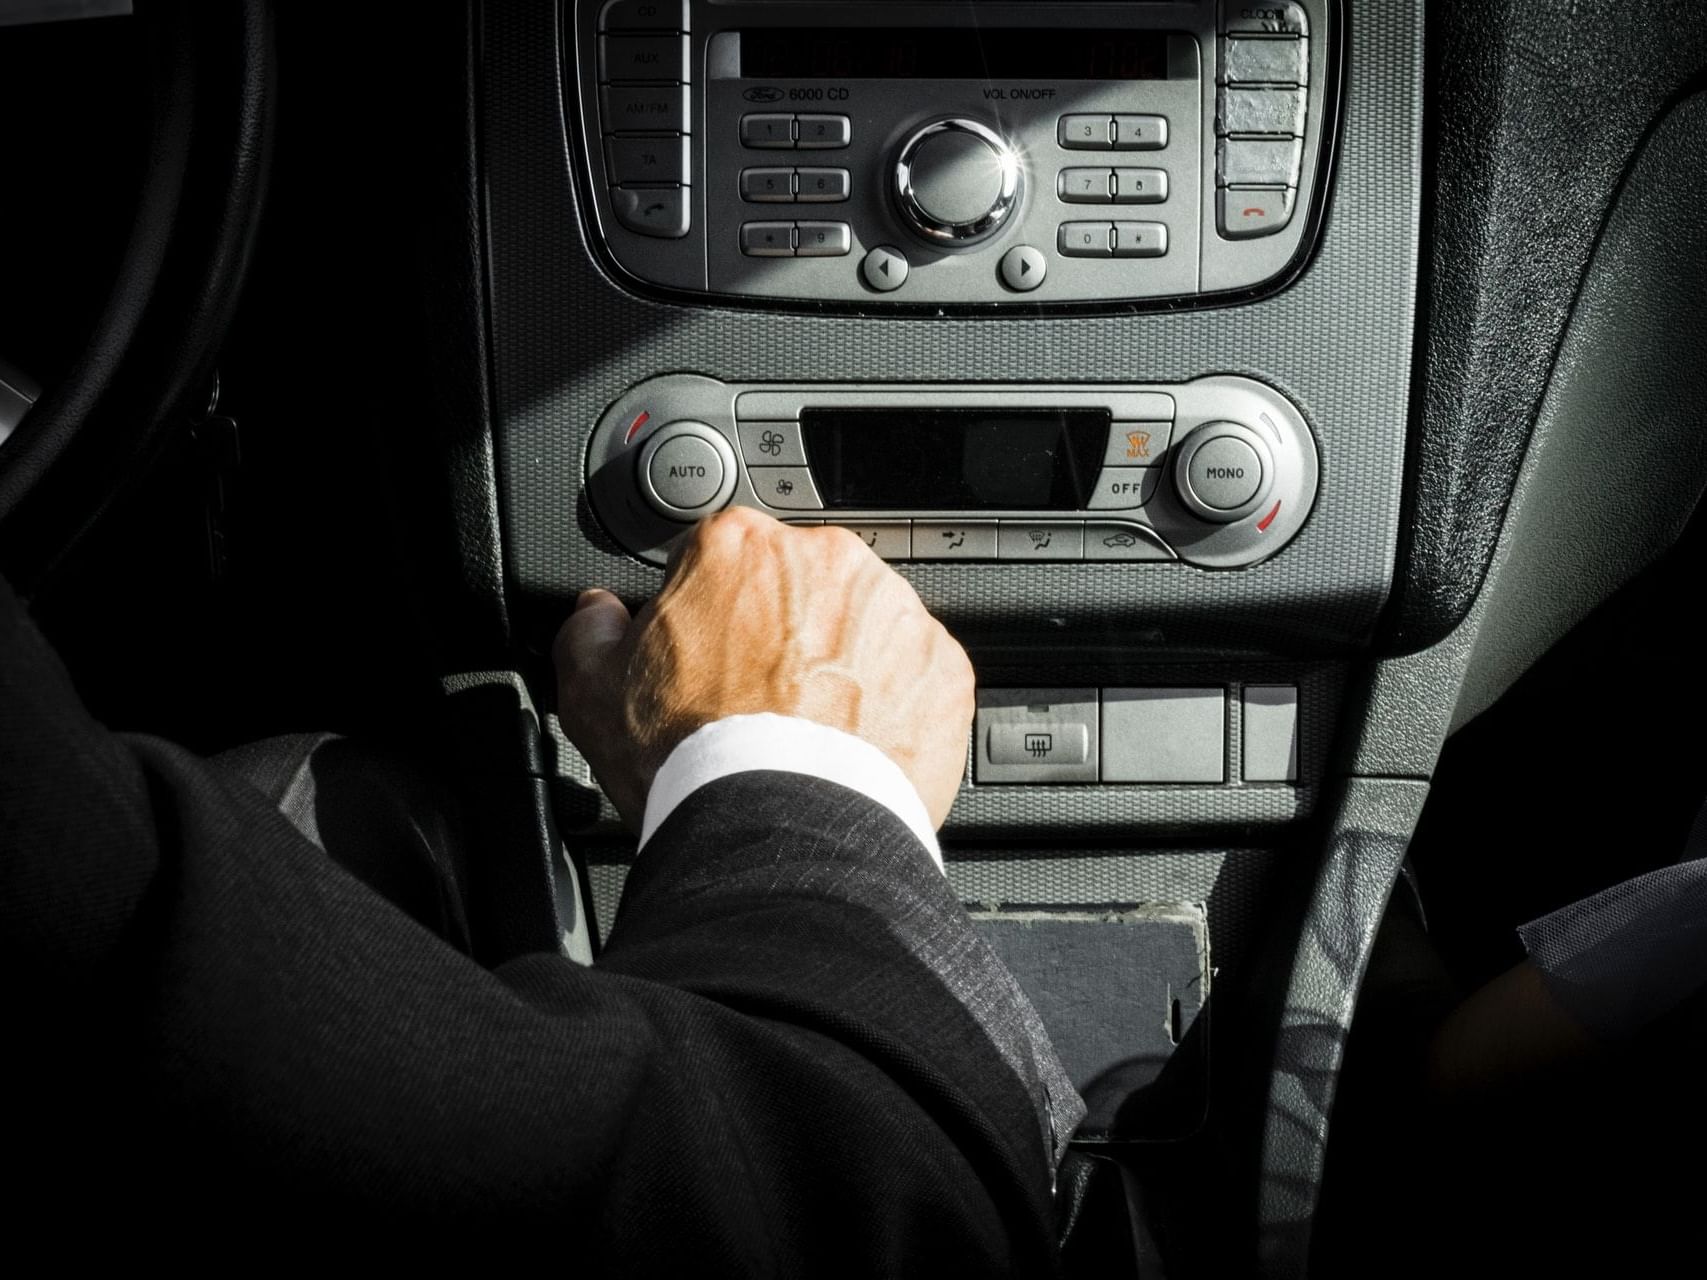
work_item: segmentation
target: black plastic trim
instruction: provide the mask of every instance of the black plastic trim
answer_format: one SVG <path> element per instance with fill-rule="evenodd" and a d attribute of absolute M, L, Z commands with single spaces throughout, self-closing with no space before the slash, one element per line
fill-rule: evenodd
<path fill-rule="evenodd" d="M 1707 9 L 1673 0 L 1634 0 L 1613 21 L 1587 22 L 1558 6 L 1452 0 L 1430 11 L 1424 161 L 1430 216 L 1424 220 L 1414 386 L 1398 576 L 1378 633 L 1377 646 L 1386 655 L 1416 652 L 1442 640 L 1467 617 L 1485 582 L 1518 476 L 1592 259 L 1629 173 L 1658 124 L 1683 100 L 1707 84 Z M 1527 193 L 1555 193 L 1546 204 L 1524 199 Z"/>

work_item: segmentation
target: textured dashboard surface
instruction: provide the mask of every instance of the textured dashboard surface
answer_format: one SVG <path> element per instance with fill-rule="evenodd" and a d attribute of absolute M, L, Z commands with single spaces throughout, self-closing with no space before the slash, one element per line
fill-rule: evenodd
<path fill-rule="evenodd" d="M 620 552 L 597 527 L 581 494 L 585 443 L 602 409 L 628 386 L 663 371 L 701 372 L 729 380 L 1176 381 L 1214 373 L 1240 373 L 1271 383 L 1298 403 L 1316 433 L 1322 464 L 1322 494 L 1307 526 L 1285 553 L 1256 568 L 1215 574 L 1178 565 L 903 566 L 924 601 L 963 634 L 1028 634 L 1068 647 L 1090 643 L 1234 645 L 1317 649 L 1354 643 L 1368 634 L 1389 592 L 1396 541 L 1411 356 L 1419 187 L 1422 18 L 1419 6 L 1394 0 L 1358 4 L 1350 13 L 1340 156 L 1318 256 L 1291 290 L 1257 304 L 1179 314 L 973 318 L 835 317 L 669 305 L 632 296 L 604 275 L 587 245 L 564 132 L 557 8 L 548 1 L 483 8 L 483 117 L 500 492 L 511 589 L 519 604 L 556 612 L 581 588 L 600 583 L 635 601 L 655 592 L 661 572 Z"/>
<path fill-rule="evenodd" d="M 1707 91 L 1680 102 L 1650 134 L 1623 184 L 1586 273 L 1554 366 L 1489 577 L 1471 618 L 1481 620 L 1453 724 L 1462 725 L 1493 703 L 1517 677 L 1578 623 L 1678 540 L 1707 487 L 1707 318 L 1707 261 L 1701 193 L 1707 182 Z M 1618 448 L 1601 455 L 1608 422 L 1620 422 Z"/>
<path fill-rule="evenodd" d="M 1690 0 L 1450 0 L 1431 9 L 1430 100 L 1453 104 L 1437 122 L 1423 412 L 1414 444 L 1417 482 L 1405 581 L 1396 598 L 1394 642 L 1412 650 L 1434 642 L 1462 621 L 1483 581 L 1556 352 L 1598 232 L 1645 131 L 1690 79 L 1707 68 L 1707 5 Z"/>
<path fill-rule="evenodd" d="M 1272 1035 L 1259 1163 L 1257 1274 L 1277 1278 L 1308 1275 L 1309 1248 L 1331 1114 L 1353 1011 L 1379 924 L 1427 793 L 1426 784 L 1400 780 L 1351 779 L 1347 784 L 1330 833 L 1310 878 L 1311 894 L 1296 931 L 1273 930 L 1272 941 L 1281 948 L 1290 941 L 1290 955 L 1263 955 L 1286 980 L 1273 986 L 1279 1003 L 1271 1018 L 1259 1013 L 1254 1020 Z"/>

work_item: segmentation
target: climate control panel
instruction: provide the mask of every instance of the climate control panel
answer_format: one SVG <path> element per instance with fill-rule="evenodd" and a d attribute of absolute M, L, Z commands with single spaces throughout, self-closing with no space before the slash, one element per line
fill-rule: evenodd
<path fill-rule="evenodd" d="M 848 526 L 886 560 L 1036 563 L 1071 561 L 1186 563 L 1216 570 L 1251 565 L 1275 555 L 1302 527 L 1317 495 L 1318 467 L 1314 437 L 1298 409 L 1276 390 L 1250 379 L 1224 375 L 1175 384 L 1105 386 L 732 384 L 697 375 L 669 375 L 645 381 L 607 408 L 592 436 L 587 461 L 588 500 L 604 527 L 623 549 L 658 564 L 688 525 L 729 505 L 748 505 L 790 522 Z"/>

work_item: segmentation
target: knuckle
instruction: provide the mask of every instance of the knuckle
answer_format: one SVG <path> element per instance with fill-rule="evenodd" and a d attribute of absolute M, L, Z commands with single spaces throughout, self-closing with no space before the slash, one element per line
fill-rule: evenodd
<path fill-rule="evenodd" d="M 913 584 L 892 567 L 886 564 L 882 566 L 885 572 L 885 587 L 896 599 L 900 608 L 908 612 L 922 615 L 932 626 L 937 625 L 936 620 L 925 607 Z"/>
<path fill-rule="evenodd" d="M 969 656 L 963 647 L 956 642 L 951 637 L 949 642 L 952 646 L 953 658 L 958 677 L 962 684 L 969 689 L 976 683 L 975 671 Z"/>
<path fill-rule="evenodd" d="M 965 698 L 970 698 L 975 688 L 976 680 L 975 672 L 968 654 L 962 645 L 938 623 L 938 634 L 940 661 L 947 679 L 951 680 L 957 692 Z"/>
<path fill-rule="evenodd" d="M 818 535 L 830 545 L 851 550 L 861 545 L 860 540 L 852 531 L 844 526 L 831 524 L 824 526 L 817 531 Z"/>
<path fill-rule="evenodd" d="M 862 540 L 848 528 L 828 524 L 815 532 L 821 543 L 837 561 L 853 564 L 858 562 L 871 553 Z"/>
<path fill-rule="evenodd" d="M 774 526 L 777 522 L 760 511 L 744 506 L 730 506 L 710 517 L 710 521 L 732 528 L 749 529 L 764 528 Z"/>
<path fill-rule="evenodd" d="M 701 520 L 694 528 L 692 539 L 695 545 L 701 552 L 716 555 L 732 553 L 753 533 L 761 527 L 766 518 L 748 508 L 731 507 Z"/>
<path fill-rule="evenodd" d="M 970 707 L 975 702 L 976 676 L 969 660 L 962 654 L 960 658 L 956 680 L 962 703 Z"/>

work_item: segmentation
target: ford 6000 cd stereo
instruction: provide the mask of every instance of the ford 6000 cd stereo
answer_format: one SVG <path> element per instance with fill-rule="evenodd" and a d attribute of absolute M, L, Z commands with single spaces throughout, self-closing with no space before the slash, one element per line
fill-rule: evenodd
<path fill-rule="evenodd" d="M 564 9 L 580 95 L 569 104 L 596 244 L 629 282 L 732 299 L 800 300 L 823 304 L 1027 305 L 1173 299 L 1246 291 L 1283 279 L 1308 251 L 1327 177 L 1338 12 L 1331 0 L 1203 0 L 1035 4 L 711 3 L 706 0 L 580 0 Z"/>

